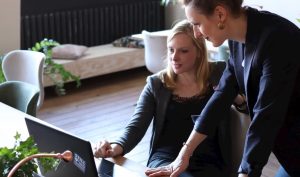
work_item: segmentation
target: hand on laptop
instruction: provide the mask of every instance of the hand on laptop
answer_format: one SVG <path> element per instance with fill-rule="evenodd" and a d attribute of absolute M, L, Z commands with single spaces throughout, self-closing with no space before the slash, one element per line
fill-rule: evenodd
<path fill-rule="evenodd" d="M 94 155 L 97 159 L 98 158 L 102 157 L 100 158 L 114 157 L 122 154 L 123 152 L 123 147 L 118 144 L 112 144 L 107 141 L 108 140 L 102 140 L 104 141 L 100 141 L 93 149 L 94 151 Z"/>

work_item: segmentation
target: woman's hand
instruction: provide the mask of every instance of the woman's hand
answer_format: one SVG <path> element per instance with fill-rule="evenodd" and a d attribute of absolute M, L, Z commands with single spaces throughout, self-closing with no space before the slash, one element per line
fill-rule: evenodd
<path fill-rule="evenodd" d="M 190 152 L 188 152 L 188 147 L 186 146 L 184 146 L 181 150 L 179 154 L 175 160 L 170 165 L 156 168 L 149 169 L 145 171 L 145 174 L 150 177 L 165 176 L 176 177 L 186 170 L 189 164 L 190 154 Z"/>
<path fill-rule="evenodd" d="M 102 140 L 104 141 L 100 141 L 94 148 L 94 155 L 97 159 L 98 158 L 102 157 L 100 158 L 114 157 L 122 154 L 123 153 L 123 149 L 120 145 L 116 144 L 111 144 L 106 140 Z"/>

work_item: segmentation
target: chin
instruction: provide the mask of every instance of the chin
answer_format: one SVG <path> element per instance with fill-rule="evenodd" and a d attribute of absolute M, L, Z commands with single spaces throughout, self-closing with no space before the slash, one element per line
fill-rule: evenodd
<path fill-rule="evenodd" d="M 182 72 L 179 70 L 173 70 L 174 73 L 178 75 L 179 74 Z"/>
<path fill-rule="evenodd" d="M 222 42 L 223 43 L 219 42 L 212 42 L 212 44 L 214 47 L 218 47 L 222 45 L 224 43 Z"/>
<path fill-rule="evenodd" d="M 218 47 L 222 45 L 224 42 L 224 40 L 213 40 L 213 39 L 210 41 L 214 47 Z"/>

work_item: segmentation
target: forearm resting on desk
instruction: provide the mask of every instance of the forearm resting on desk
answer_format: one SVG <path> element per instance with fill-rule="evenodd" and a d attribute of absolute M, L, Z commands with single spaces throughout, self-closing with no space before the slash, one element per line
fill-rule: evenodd
<path fill-rule="evenodd" d="M 105 140 L 101 141 L 94 147 L 94 155 L 96 158 L 100 158 L 115 157 L 123 154 L 123 147 L 118 144 L 112 143 L 112 144 Z"/>

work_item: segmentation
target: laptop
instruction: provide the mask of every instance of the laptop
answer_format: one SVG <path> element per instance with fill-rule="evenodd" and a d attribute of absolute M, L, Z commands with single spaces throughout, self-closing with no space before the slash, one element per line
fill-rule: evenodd
<path fill-rule="evenodd" d="M 50 124 L 38 119 L 26 118 L 25 119 L 29 134 L 33 137 L 36 144 L 40 152 L 46 152 L 61 153 L 66 150 L 70 150 L 73 154 L 73 160 L 70 162 L 66 162 L 62 160 L 60 162 L 56 169 L 46 173 L 41 173 L 46 177 L 122 177 L 127 176 L 134 177 L 138 177 L 137 173 L 132 172 L 125 168 L 104 159 L 102 159 L 97 171 L 95 160 L 93 154 L 91 143 Z"/>

